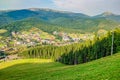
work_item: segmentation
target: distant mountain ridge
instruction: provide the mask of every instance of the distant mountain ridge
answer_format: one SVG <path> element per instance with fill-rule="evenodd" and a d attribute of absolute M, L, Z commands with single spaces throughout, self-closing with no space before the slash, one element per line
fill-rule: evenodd
<path fill-rule="evenodd" d="M 31 8 L 29 9 L 25 9 L 15 10 L 11 10 L 5 11 L 7 10 L 3 11 L 0 11 L 0 18 L 5 18 L 4 17 L 5 16 L 9 19 L 14 21 L 23 19 L 27 18 L 34 17 L 40 18 L 44 20 L 49 20 L 54 19 L 59 17 L 72 18 L 77 18 L 77 17 L 81 18 L 90 17 L 86 15 L 81 13 L 66 12 L 64 11 L 58 11 L 50 9 L 43 9 L 35 8 Z M 7 19 L 3 20 L 5 21 Z M 1 22 L 1 19 L 0 20 Z"/>
<path fill-rule="evenodd" d="M 112 16 L 117 15 L 112 13 L 113 12 L 107 12 L 109 11 L 105 12 L 99 15 L 99 16 L 103 17 Z"/>
<path fill-rule="evenodd" d="M 40 29 L 50 33 L 55 30 L 59 28 L 59 30 L 68 31 L 68 32 L 73 31 L 74 33 L 76 29 L 76 32 L 82 31 L 83 32 L 95 32 L 99 30 L 99 29 L 103 29 L 108 30 L 118 27 L 120 24 L 120 15 L 117 15 L 110 12 L 105 12 L 99 15 L 97 15 L 92 17 L 81 13 L 76 13 L 64 11 L 59 11 L 50 9 L 34 8 L 29 8 L 31 9 L 27 9 L 11 10 L 0 11 L 0 29 L 5 28 L 3 29 L 7 29 L 10 33 L 13 30 L 19 31 L 20 30 L 31 28 L 32 26 L 37 27 L 41 28 Z M 47 29 L 42 29 L 44 28 L 45 25 Z M 42 25 L 43 27 L 42 27 L 38 25 Z M 51 29 L 53 30 L 50 30 Z"/>
<path fill-rule="evenodd" d="M 3 21 L 1 22 L 0 23 L 0 25 L 8 23 L 12 21 L 20 20 L 32 17 L 36 17 L 44 20 L 51 21 L 51 20 L 63 17 L 64 18 L 76 20 L 77 19 L 93 18 L 106 18 L 111 20 L 120 21 L 120 15 L 117 15 L 110 12 L 105 12 L 99 15 L 93 16 L 93 17 L 80 13 L 76 13 L 65 11 L 61 11 L 45 8 L 28 8 L 30 9 L 26 9 L 10 10 L 1 10 L 0 13 L 0 21 Z"/>
<path fill-rule="evenodd" d="M 107 12 L 109 11 L 105 12 L 101 14 L 95 16 L 93 17 L 100 18 L 104 18 L 116 21 L 120 22 L 120 15 L 115 14 L 111 12 Z"/>

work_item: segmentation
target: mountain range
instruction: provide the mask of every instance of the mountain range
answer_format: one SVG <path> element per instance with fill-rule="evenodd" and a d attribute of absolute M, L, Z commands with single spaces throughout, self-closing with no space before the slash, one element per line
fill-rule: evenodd
<path fill-rule="evenodd" d="M 99 31 L 97 30 L 102 29 L 109 30 L 120 26 L 120 15 L 117 15 L 110 12 L 105 12 L 101 14 L 94 16 L 90 16 L 80 13 L 76 13 L 64 11 L 59 11 L 50 9 L 34 8 L 29 8 L 29 9 L 11 10 L 1 10 L 0 13 L 0 29 L 6 29 L 10 32 L 15 30 L 16 31 L 17 31 L 30 28 L 34 26 L 34 27 L 38 27 L 43 30 L 48 32 L 52 32 L 54 30 L 59 30 L 67 31 L 72 32 L 70 31 L 77 32 L 88 32 Z M 45 25 L 48 29 L 44 29 Z M 49 30 L 52 29 L 54 29 L 53 30 Z"/>

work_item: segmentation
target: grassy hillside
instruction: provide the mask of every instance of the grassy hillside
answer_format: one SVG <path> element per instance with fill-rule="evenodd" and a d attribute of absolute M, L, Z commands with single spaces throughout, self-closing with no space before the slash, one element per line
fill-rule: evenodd
<path fill-rule="evenodd" d="M 3 80 L 118 80 L 120 76 L 120 53 L 117 53 L 117 54 L 103 58 L 87 63 L 74 66 L 67 66 L 60 63 L 53 62 L 50 60 L 29 59 L 17 60 L 13 61 L 5 62 L 0 63 L 0 79 Z"/>

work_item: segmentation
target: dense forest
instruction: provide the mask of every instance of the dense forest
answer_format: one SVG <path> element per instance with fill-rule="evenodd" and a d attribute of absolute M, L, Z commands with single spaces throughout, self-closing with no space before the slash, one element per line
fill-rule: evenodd
<path fill-rule="evenodd" d="M 116 29 L 112 32 L 108 32 L 108 34 L 101 37 L 96 36 L 92 41 L 90 40 L 83 43 L 75 43 L 70 45 L 62 46 L 39 46 L 30 48 L 27 50 L 20 52 L 19 55 L 20 56 L 24 58 L 39 58 L 52 59 L 56 61 L 58 61 L 65 64 L 78 64 L 88 62 L 92 60 L 99 59 L 99 58 L 114 54 L 115 53 L 118 51 L 119 51 L 120 47 L 119 44 L 120 46 L 120 29 Z M 113 52 L 114 53 L 111 53 L 112 39 L 112 37 L 114 37 Z"/>

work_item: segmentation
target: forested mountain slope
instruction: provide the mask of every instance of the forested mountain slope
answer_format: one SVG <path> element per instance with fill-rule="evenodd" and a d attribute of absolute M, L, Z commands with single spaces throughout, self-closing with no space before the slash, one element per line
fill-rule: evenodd
<path fill-rule="evenodd" d="M 53 20 L 50 22 L 37 18 L 33 17 L 35 18 L 29 18 L 22 20 L 21 20 L 7 24 L 5 24 L 1 26 L 0 25 L 0 29 L 4 29 L 8 30 L 8 32 L 4 34 L 9 35 L 10 35 L 11 32 L 15 31 L 20 32 L 22 30 L 27 30 L 33 27 L 39 28 L 40 29 L 46 32 L 51 33 L 55 31 L 61 31 L 71 33 L 85 33 L 89 32 L 91 33 L 99 31 L 100 29 L 109 30 L 113 29 L 117 27 L 119 27 L 120 23 L 118 22 L 113 21 L 104 19 L 85 19 L 75 20 L 64 18 L 65 19 L 61 18 L 63 19 L 60 18 L 55 20 Z"/>
<path fill-rule="evenodd" d="M 38 18 L 28 18 L 23 20 L 22 20 L 10 23 L 11 24 L 5 24 L 7 25 L 0 26 L 0 29 L 4 29 L 8 31 L 7 32 L 1 35 L 3 35 L 10 36 L 11 34 L 11 32 L 16 31 L 14 32 L 19 32 L 28 30 L 34 27 L 38 28 L 42 30 L 51 34 L 52 33 L 55 31 L 62 31 L 72 33 L 77 32 L 78 33 L 82 32 L 82 30 L 78 30 L 70 28 L 65 27 L 67 28 L 61 26 L 50 23 L 49 23 L 46 21 L 44 21 Z"/>
<path fill-rule="evenodd" d="M 78 29 L 84 32 L 88 32 L 97 31 L 100 29 L 110 30 L 116 27 L 119 27 L 120 24 L 118 19 L 119 19 L 120 16 L 119 15 L 105 13 L 95 16 L 91 17 L 81 13 L 77 13 L 61 11 L 58 11 L 50 9 L 42 9 L 36 8 L 32 8 L 30 9 L 13 10 L 4 11 L 0 11 L 0 28 L 4 28 L 6 27 L 2 27 L 6 24 L 10 24 L 6 26 L 8 26 L 12 24 L 12 25 L 17 23 L 16 22 L 17 20 L 18 28 L 18 31 L 20 26 L 18 26 L 19 25 L 21 25 L 21 21 L 24 22 L 25 22 L 23 26 L 22 24 L 22 28 L 24 25 L 24 30 L 25 28 L 29 28 L 25 26 L 25 25 L 31 23 L 31 22 L 37 25 L 38 24 L 40 24 L 44 22 L 46 23 L 44 24 L 49 23 L 48 25 L 53 24 L 54 24 L 54 26 L 65 28 L 69 28 L 78 30 Z M 29 19 L 34 18 L 34 21 L 33 22 Z M 14 26 L 16 26 L 15 24 Z M 10 28 L 12 28 L 11 26 Z M 115 18 L 112 18 L 113 17 Z M 13 23 L 14 22 L 16 23 Z"/>

